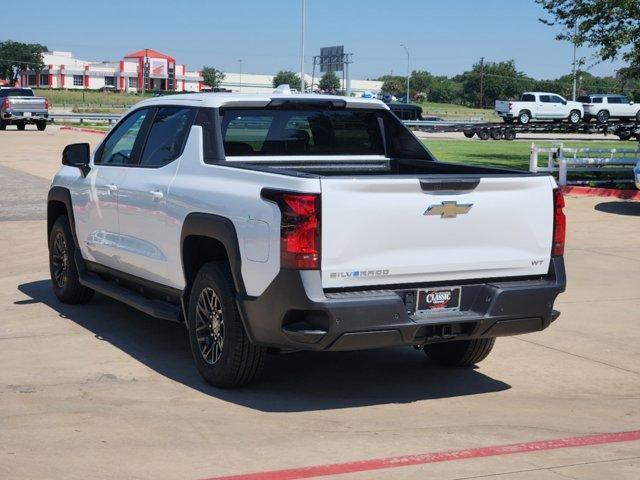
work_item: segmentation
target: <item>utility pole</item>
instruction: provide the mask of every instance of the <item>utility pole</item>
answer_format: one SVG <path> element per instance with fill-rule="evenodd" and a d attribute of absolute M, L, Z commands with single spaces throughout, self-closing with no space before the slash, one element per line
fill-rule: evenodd
<path fill-rule="evenodd" d="M 239 59 L 239 91 L 241 94 L 242 90 L 242 59 Z"/>
<path fill-rule="evenodd" d="M 573 46 L 573 79 L 572 100 L 574 101 L 576 100 L 576 96 L 577 74 L 576 66 L 577 44 L 576 42 L 577 38 L 577 20 L 574 25 Z"/>
<path fill-rule="evenodd" d="M 305 85 L 304 76 L 304 60 L 305 38 L 305 8 L 306 0 L 302 0 L 302 7 L 301 30 L 301 47 L 300 70 L 300 92 L 303 93 L 305 92 L 304 83 Z"/>
<path fill-rule="evenodd" d="M 406 89 L 406 103 L 410 103 L 410 55 L 408 50 L 405 44 L 401 44 L 401 45 L 404 49 L 407 56 L 407 70 Z"/>
<path fill-rule="evenodd" d="M 480 108 L 484 107 L 483 106 L 484 85 L 484 57 L 481 57 L 480 64 L 481 68 L 480 89 Z"/>

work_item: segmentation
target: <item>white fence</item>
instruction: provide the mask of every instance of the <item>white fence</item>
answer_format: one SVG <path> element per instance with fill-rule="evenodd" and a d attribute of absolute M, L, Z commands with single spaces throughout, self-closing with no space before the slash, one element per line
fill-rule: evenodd
<path fill-rule="evenodd" d="M 616 179 L 615 182 L 634 182 L 632 169 L 640 160 L 640 147 L 636 149 L 616 149 L 567 148 L 561 143 L 554 143 L 552 147 L 540 147 L 532 142 L 530 161 L 530 172 L 558 172 L 558 182 L 560 186 L 567 186 L 567 172 L 578 173 L 606 173 L 629 172 L 630 179 Z M 546 161 L 541 166 L 539 161 L 542 157 Z"/>

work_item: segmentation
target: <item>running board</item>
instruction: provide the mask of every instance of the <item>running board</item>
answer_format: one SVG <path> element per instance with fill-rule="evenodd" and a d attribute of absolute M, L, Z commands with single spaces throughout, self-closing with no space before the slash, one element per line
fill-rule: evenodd
<path fill-rule="evenodd" d="M 106 281 L 93 274 L 90 273 L 86 272 L 79 272 L 79 282 L 85 286 L 128 305 L 153 317 L 176 322 L 180 322 L 180 307 L 160 300 L 152 299 L 147 298 L 131 290 L 120 285 L 113 281 Z"/>

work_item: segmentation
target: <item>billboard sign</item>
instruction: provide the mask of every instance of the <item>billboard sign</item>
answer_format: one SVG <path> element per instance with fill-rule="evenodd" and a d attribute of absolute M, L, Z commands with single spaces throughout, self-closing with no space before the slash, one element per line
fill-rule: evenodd
<path fill-rule="evenodd" d="M 149 58 L 149 76 L 153 78 L 167 78 L 168 74 L 168 63 L 166 59 L 159 59 Z"/>
<path fill-rule="evenodd" d="M 321 72 L 327 72 L 344 71 L 344 45 L 339 46 L 325 47 L 321 48 L 319 63 Z"/>

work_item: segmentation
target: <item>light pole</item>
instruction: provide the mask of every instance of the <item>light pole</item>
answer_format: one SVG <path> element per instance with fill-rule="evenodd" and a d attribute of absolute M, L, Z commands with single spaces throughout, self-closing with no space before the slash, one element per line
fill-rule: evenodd
<path fill-rule="evenodd" d="M 239 64 L 239 93 L 243 92 L 242 91 L 242 59 L 240 59 L 238 60 Z"/>
<path fill-rule="evenodd" d="M 577 47 L 576 43 L 577 35 L 577 20 L 574 25 L 573 46 L 573 81 L 572 100 L 575 101 L 576 99 L 576 88 L 577 80 L 576 59 Z"/>
<path fill-rule="evenodd" d="M 408 50 L 405 44 L 401 44 L 401 45 L 404 49 L 407 56 L 407 71 L 406 90 L 406 103 L 410 103 L 410 55 Z"/>
<path fill-rule="evenodd" d="M 301 46 L 300 69 L 300 92 L 303 93 L 305 92 L 304 83 L 304 59 L 305 37 L 305 8 L 306 0 L 301 0 L 302 2 L 301 32 Z"/>

